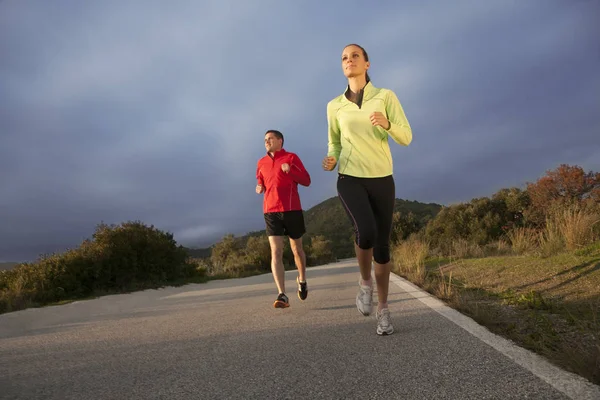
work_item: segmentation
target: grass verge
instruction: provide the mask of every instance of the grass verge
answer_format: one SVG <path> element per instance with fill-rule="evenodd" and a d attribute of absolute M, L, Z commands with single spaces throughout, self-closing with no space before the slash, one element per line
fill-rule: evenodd
<path fill-rule="evenodd" d="M 469 316 L 491 331 L 543 356 L 556 365 L 584 377 L 596 384 L 600 384 L 600 242 L 580 250 L 547 257 L 525 256 L 504 256 L 464 259 L 414 257 L 414 252 L 395 252 L 396 268 L 395 272 L 426 290 L 459 311 Z M 403 262 L 402 254 L 413 254 L 410 260 Z M 415 249 L 415 244 L 406 244 L 407 248 Z"/>

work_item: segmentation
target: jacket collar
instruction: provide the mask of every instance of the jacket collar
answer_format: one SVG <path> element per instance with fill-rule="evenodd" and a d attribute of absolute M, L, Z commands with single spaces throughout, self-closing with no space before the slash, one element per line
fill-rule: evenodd
<path fill-rule="evenodd" d="M 280 150 L 275 152 L 272 157 L 269 152 L 267 152 L 267 156 L 271 157 L 271 158 L 276 159 L 274 158 L 279 158 L 284 155 L 287 154 L 286 150 L 282 147 Z"/>
<path fill-rule="evenodd" d="M 359 92 L 359 96 L 360 96 L 360 92 L 362 92 L 362 99 L 363 101 L 367 100 L 372 97 L 373 93 L 377 90 L 376 89 L 371 82 L 370 80 Z M 347 87 L 345 91 L 342 96 L 343 100 L 347 102 L 351 101 L 347 99 L 346 94 L 350 89 L 348 84 Z"/>

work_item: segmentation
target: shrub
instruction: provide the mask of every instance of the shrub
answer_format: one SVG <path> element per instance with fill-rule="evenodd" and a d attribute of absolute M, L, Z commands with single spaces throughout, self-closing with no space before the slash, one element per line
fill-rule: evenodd
<path fill-rule="evenodd" d="M 587 200 L 598 203 L 600 200 L 600 173 L 596 173 L 591 171 L 586 173 L 581 167 L 561 164 L 557 169 L 545 172 L 547 174 L 533 183 L 528 183 L 527 191 L 531 200 L 531 205 L 526 211 L 525 215 L 529 223 L 537 227 L 542 227 L 542 226 L 555 203 L 578 203 Z"/>
<path fill-rule="evenodd" d="M 434 219 L 430 221 L 425 228 L 425 236 L 427 241 L 444 255 L 457 255 L 461 257 L 478 256 L 485 254 L 481 247 L 505 237 L 505 232 L 523 226 L 522 214 L 529 201 L 526 193 L 516 188 L 499 190 L 490 198 L 477 198 L 468 203 L 462 203 L 443 208 Z"/>
<path fill-rule="evenodd" d="M 253 266 L 262 271 L 270 271 L 271 259 L 271 251 L 268 237 L 265 234 L 260 236 L 255 236 L 248 238 L 245 249 L 246 261 L 248 264 Z"/>
<path fill-rule="evenodd" d="M 164 232 L 136 221 L 124 223 L 118 226 L 98 225 L 91 240 L 85 240 L 78 248 L 68 250 L 61 254 L 42 255 L 36 262 L 21 264 L 9 271 L 3 271 L 0 275 L 0 311 L 8 311 L 25 307 L 31 304 L 45 304 L 61 300 L 79 298 L 98 292 L 122 291 L 155 286 L 184 278 L 189 278 L 203 272 L 197 268 L 196 264 L 188 260 L 187 252 L 173 240 L 172 234 Z"/>
<path fill-rule="evenodd" d="M 99 225 L 93 237 L 94 243 L 88 242 L 90 249 L 88 259 L 93 267 L 94 274 L 93 279 L 102 287 L 125 289 L 135 288 L 139 284 L 149 283 L 155 284 L 191 276 L 194 272 L 194 266 L 187 263 L 188 255 L 183 246 L 177 246 L 172 234 L 160 231 L 152 226 L 148 227 L 141 223 L 142 222 L 127 222 L 119 226 Z"/>
<path fill-rule="evenodd" d="M 328 263 L 336 260 L 331 247 L 331 242 L 323 236 L 318 235 L 310 238 L 310 243 L 307 254 L 307 263 L 310 265 L 318 265 Z"/>

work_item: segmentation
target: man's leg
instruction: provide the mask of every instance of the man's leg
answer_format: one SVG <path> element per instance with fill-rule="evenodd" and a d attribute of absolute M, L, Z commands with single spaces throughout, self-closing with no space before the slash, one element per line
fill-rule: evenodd
<path fill-rule="evenodd" d="M 308 291 L 306 279 L 306 257 L 302 243 L 302 237 L 306 232 L 303 214 L 303 210 L 295 210 L 284 213 L 285 226 L 290 242 L 290 246 L 293 253 L 295 262 L 298 272 L 297 284 L 298 286 L 298 296 L 301 300 L 305 300 L 307 297 Z"/>
<path fill-rule="evenodd" d="M 283 236 L 268 236 L 271 249 L 271 267 L 274 280 L 278 290 L 278 294 L 285 293 L 285 280 L 284 276 L 283 255 Z"/>
<path fill-rule="evenodd" d="M 298 238 L 299 239 L 294 239 L 290 237 L 290 246 L 292 250 L 294 256 L 295 264 L 297 268 L 298 272 L 298 277 L 300 282 L 305 282 L 306 278 L 306 258 L 302 243 L 302 237 Z"/>
<path fill-rule="evenodd" d="M 267 213 L 265 215 L 266 229 L 271 250 L 271 268 L 273 276 L 278 292 L 278 296 L 273 305 L 276 308 L 284 308 L 289 307 L 289 301 L 285 293 L 285 279 L 283 263 L 283 239 L 285 230 L 281 213 Z"/>
<path fill-rule="evenodd" d="M 305 253 L 303 249 L 302 242 L 302 238 L 294 239 L 290 237 L 290 243 L 294 256 L 296 266 L 298 270 L 297 284 L 298 288 L 298 295 L 299 299 L 303 301 L 307 299 L 308 293 L 308 286 L 306 280 L 306 258 Z"/>

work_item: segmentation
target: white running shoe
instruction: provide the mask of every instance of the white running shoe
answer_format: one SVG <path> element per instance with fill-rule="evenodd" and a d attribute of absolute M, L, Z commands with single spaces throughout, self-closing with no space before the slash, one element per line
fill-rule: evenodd
<path fill-rule="evenodd" d="M 359 280 L 359 291 L 356 298 L 356 304 L 359 311 L 362 314 L 366 316 L 370 315 L 372 308 L 372 304 L 373 290 L 372 286 L 368 286 L 362 285 Z"/>
<path fill-rule="evenodd" d="M 380 311 L 377 311 L 376 315 L 378 323 L 377 326 L 377 335 L 391 335 L 394 331 L 394 329 L 391 321 L 389 309 L 385 308 Z"/>

